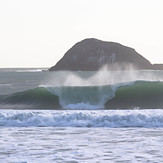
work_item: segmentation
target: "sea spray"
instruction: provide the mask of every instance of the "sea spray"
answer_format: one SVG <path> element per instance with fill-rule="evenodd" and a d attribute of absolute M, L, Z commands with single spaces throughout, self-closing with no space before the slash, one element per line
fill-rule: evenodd
<path fill-rule="evenodd" d="M 66 71 L 52 72 L 47 80 L 42 81 L 42 82 L 40 85 L 40 86 L 45 85 L 50 87 L 61 86 L 95 86 L 110 85 L 114 85 L 120 83 L 125 83 L 139 80 L 146 81 L 163 81 L 163 74 L 162 76 L 163 71 L 157 71 L 143 70 L 139 70 L 117 71 L 108 71 L 104 68 L 99 71 L 95 72 L 94 71 L 82 72 L 74 72 Z"/>

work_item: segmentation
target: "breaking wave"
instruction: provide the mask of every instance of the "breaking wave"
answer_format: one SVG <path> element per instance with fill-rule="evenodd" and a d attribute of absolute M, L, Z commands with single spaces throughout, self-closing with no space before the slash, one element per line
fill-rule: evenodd
<path fill-rule="evenodd" d="M 70 110 L 58 111 L 46 111 L 36 110 L 32 111 L 30 110 L 22 111 L 24 110 L 19 111 L 9 110 L 2 110 L 0 114 L 0 126 L 3 127 L 3 126 L 8 127 L 29 127 L 33 126 L 38 127 L 112 127 L 110 128 L 119 127 L 163 127 L 163 110 L 159 110 L 155 109 L 157 110 L 117 110 L 119 111 L 113 110 L 97 110 L 91 111 L 87 110 L 83 111 L 75 110 L 68 111 Z"/>
<path fill-rule="evenodd" d="M 148 108 L 152 109 L 156 108 L 159 109 L 163 108 L 163 82 L 137 81 L 134 82 L 117 84 L 115 85 L 91 86 L 62 86 L 54 87 L 48 86 L 40 87 L 22 92 L 20 92 L 8 95 L 0 95 L 0 109 L 48 109 L 90 109 L 126 109 L 137 108 L 148 109 Z"/>

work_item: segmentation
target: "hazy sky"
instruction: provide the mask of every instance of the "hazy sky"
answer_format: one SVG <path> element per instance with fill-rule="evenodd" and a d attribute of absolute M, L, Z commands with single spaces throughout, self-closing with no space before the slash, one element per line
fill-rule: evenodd
<path fill-rule="evenodd" d="M 0 67 L 52 67 L 64 54 L 64 53 L 76 43 L 86 38 L 95 38 L 107 41 L 119 42 L 124 45 L 134 48 L 139 53 L 145 57 L 153 63 L 163 63 L 163 0 L 0 0 Z"/>

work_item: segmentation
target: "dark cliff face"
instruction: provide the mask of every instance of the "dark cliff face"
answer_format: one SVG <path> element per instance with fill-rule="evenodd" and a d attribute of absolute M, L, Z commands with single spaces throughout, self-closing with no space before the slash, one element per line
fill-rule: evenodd
<path fill-rule="evenodd" d="M 100 69 L 101 67 L 105 66 L 110 70 L 116 70 L 132 68 L 137 69 L 152 69 L 152 64 L 146 59 L 139 54 L 133 49 L 114 42 L 107 42 L 95 39 L 86 39 L 82 41 L 75 44 L 72 48 L 67 51 L 61 60 L 59 60 L 57 64 L 49 69 L 51 71 L 67 70 L 74 71 L 96 71 Z"/>

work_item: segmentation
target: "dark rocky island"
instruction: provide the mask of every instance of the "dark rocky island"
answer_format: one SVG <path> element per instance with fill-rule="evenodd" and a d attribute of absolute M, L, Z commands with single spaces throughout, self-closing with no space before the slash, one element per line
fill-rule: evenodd
<path fill-rule="evenodd" d="M 66 70 L 71 71 L 96 71 L 105 66 L 110 70 L 126 70 L 131 68 L 134 69 L 163 69 L 163 65 L 152 65 L 149 61 L 139 54 L 132 48 L 113 42 L 108 42 L 95 39 L 91 38 L 93 39 L 86 39 L 82 41 L 77 43 L 65 53 L 65 55 L 59 60 L 57 64 L 49 69 L 49 71 L 62 71 Z"/>

